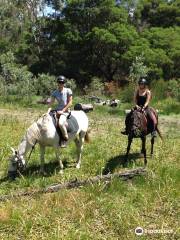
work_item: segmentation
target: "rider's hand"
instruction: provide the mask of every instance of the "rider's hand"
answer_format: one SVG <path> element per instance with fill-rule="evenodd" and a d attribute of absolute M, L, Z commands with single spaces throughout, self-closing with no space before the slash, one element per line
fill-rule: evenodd
<path fill-rule="evenodd" d="M 136 104 L 136 109 L 139 110 L 141 109 L 141 107 L 137 105 Z"/>
<path fill-rule="evenodd" d="M 61 115 L 65 112 L 61 111 L 57 111 L 58 116 L 59 115 Z"/>
<path fill-rule="evenodd" d="M 142 107 L 141 111 L 142 110 L 143 113 L 145 111 L 145 107 Z"/>

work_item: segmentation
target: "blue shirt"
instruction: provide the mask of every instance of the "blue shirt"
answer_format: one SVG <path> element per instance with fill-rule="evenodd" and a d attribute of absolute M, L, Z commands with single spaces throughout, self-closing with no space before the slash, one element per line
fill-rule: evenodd
<path fill-rule="evenodd" d="M 72 96 L 72 90 L 70 88 L 66 88 L 64 87 L 62 91 L 59 91 L 58 89 L 53 92 L 51 96 L 55 98 L 57 100 L 58 104 L 58 105 L 55 110 L 60 111 L 66 106 L 68 102 L 68 98 L 71 96 Z"/>

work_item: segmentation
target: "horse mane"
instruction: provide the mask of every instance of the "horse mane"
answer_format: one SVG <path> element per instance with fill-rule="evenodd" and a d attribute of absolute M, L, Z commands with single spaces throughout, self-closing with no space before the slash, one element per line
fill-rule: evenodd
<path fill-rule="evenodd" d="M 37 122 L 34 122 L 27 130 L 25 136 L 24 136 L 28 142 L 32 145 L 34 145 L 35 141 L 36 139 L 37 141 L 40 137 L 40 132 L 39 128 L 37 124 Z"/>
<path fill-rule="evenodd" d="M 26 145 L 27 143 L 31 145 L 32 146 L 37 142 L 35 141 L 39 141 L 41 137 L 42 133 L 42 131 L 47 131 L 47 118 L 48 120 L 50 116 L 48 111 L 47 113 L 42 115 L 36 122 L 32 123 L 28 129 L 27 129 L 25 134 L 19 145 L 18 149 L 23 149 Z"/>
<path fill-rule="evenodd" d="M 136 121 L 137 122 L 135 122 L 138 127 L 139 125 L 140 130 L 144 132 L 145 133 L 147 133 L 148 130 L 147 125 L 148 121 L 147 123 L 147 118 L 144 113 L 136 109 L 133 111 L 133 114 L 137 116 Z"/>

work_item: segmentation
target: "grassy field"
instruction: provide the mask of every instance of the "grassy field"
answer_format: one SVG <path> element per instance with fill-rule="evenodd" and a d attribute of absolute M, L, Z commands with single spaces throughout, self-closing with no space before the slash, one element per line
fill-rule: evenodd
<path fill-rule="evenodd" d="M 71 190 L 65 190 L 55 193 L 40 195 L 33 197 L 25 197 L 9 200 L 5 202 L 0 202 L 0 239 L 4 240 L 9 239 L 13 240 L 18 239 L 34 240 L 45 239 L 53 240 L 60 239 L 162 239 L 180 239 L 179 216 L 179 191 L 180 173 L 179 169 L 180 149 L 180 120 L 178 115 L 162 115 L 160 119 L 160 127 L 165 139 L 163 143 L 158 137 L 155 145 L 154 158 L 148 158 L 147 176 L 137 177 L 126 182 L 115 179 L 110 183 L 101 183 Z M 94 112 L 89 113 L 91 133 L 91 143 L 85 144 L 81 170 L 76 170 L 75 165 L 75 147 L 73 143 L 66 149 L 62 150 L 62 157 L 65 167 L 64 174 L 60 175 L 54 152 L 50 147 L 46 152 L 46 176 L 40 176 L 39 171 L 39 150 L 37 146 L 33 153 L 26 174 L 12 182 L 2 180 L 7 173 L 8 159 L 11 153 L 10 146 L 17 147 L 28 126 L 42 114 L 45 110 L 29 109 L 23 109 L 10 107 L 7 109 L 0 109 L 0 160 L 0 195 L 19 193 L 25 191 L 33 191 L 57 183 L 63 182 L 77 178 L 82 179 L 104 173 L 123 171 L 123 167 L 120 163 L 124 156 L 127 139 L 119 133 L 123 127 L 124 116 L 119 116 L 119 110 L 111 110 L 107 107 L 97 107 Z M 131 151 L 129 169 L 143 166 L 143 159 L 139 157 L 140 140 L 134 140 Z M 135 235 L 135 230 L 138 226 L 150 232 L 140 236 Z M 150 139 L 148 139 L 148 152 L 150 152 Z M 153 232 L 154 230 L 165 231 L 162 233 Z M 170 231 L 172 233 L 164 233 Z"/>

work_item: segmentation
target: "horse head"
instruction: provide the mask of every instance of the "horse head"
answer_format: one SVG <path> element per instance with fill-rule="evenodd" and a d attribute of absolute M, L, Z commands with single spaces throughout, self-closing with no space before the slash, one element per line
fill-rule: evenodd
<path fill-rule="evenodd" d="M 134 137 L 141 137 L 146 131 L 146 127 L 144 123 L 145 118 L 144 113 L 140 110 L 134 109 L 132 112 L 129 125 L 129 134 Z"/>
<path fill-rule="evenodd" d="M 17 173 L 17 171 L 22 171 L 25 167 L 25 160 L 22 154 L 21 156 L 18 151 L 13 148 L 11 148 L 12 152 L 12 156 L 10 157 L 9 161 L 8 176 L 11 177 L 15 178 L 15 177 Z"/>

